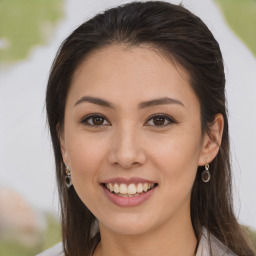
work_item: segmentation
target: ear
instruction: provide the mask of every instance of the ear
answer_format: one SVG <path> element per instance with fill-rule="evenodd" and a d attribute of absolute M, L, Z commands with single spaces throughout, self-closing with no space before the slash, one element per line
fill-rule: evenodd
<path fill-rule="evenodd" d="M 221 144 L 223 131 L 224 125 L 224 119 L 222 114 L 217 114 L 213 123 L 210 128 L 209 135 L 206 131 L 203 137 L 203 141 L 201 150 L 199 158 L 198 165 L 201 166 L 205 165 L 206 163 L 210 163 L 216 156 L 218 153 Z"/>
<path fill-rule="evenodd" d="M 56 128 L 59 140 L 60 146 L 61 151 L 63 160 L 66 165 L 70 166 L 67 152 L 66 147 L 64 136 L 64 132 L 60 127 L 59 122 L 56 126 Z"/>

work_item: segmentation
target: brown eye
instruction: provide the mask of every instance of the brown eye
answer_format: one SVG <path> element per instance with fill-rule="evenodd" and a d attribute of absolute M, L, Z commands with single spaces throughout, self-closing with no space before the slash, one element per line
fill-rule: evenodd
<path fill-rule="evenodd" d="M 95 125 L 102 125 L 104 123 L 104 119 L 101 117 L 93 117 L 92 119 L 92 123 Z"/>
<path fill-rule="evenodd" d="M 91 126 L 101 126 L 109 124 L 103 116 L 99 115 L 90 115 L 86 117 L 85 116 L 81 122 L 86 125 Z"/>
<path fill-rule="evenodd" d="M 164 124 L 166 120 L 165 118 L 161 116 L 158 116 L 153 118 L 153 123 L 156 125 L 164 125 Z"/>
<path fill-rule="evenodd" d="M 176 121 L 169 116 L 167 115 L 156 115 L 152 117 L 147 121 L 149 122 L 146 122 L 150 125 L 148 126 L 156 126 L 161 127 L 169 125 L 173 123 L 177 123 Z"/>

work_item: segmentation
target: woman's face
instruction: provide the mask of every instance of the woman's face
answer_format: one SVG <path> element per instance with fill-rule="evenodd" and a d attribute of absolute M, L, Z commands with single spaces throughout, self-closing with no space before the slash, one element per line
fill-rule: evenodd
<path fill-rule="evenodd" d="M 126 48 L 120 45 L 115 45 L 96 51 L 87 57 L 75 72 L 73 78 L 66 102 L 64 128 L 61 140 L 63 158 L 66 164 L 71 167 L 73 184 L 77 193 L 83 202 L 97 218 L 101 227 L 122 234 L 139 234 L 149 231 L 154 231 L 162 225 L 178 225 L 178 223 L 190 221 L 190 196 L 198 165 L 202 165 L 205 160 L 202 151 L 202 139 L 199 102 L 184 73 L 155 51 L 145 47 L 138 47 Z"/>

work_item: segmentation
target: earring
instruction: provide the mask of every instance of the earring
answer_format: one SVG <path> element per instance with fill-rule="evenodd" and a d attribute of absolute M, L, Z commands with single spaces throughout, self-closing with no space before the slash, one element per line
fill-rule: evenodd
<path fill-rule="evenodd" d="M 65 164 L 66 168 L 65 182 L 68 189 L 69 188 L 72 186 L 71 171 L 70 167 Z"/>
<path fill-rule="evenodd" d="M 207 164 L 209 163 L 205 164 L 205 169 L 201 174 L 201 178 L 204 183 L 210 182 L 209 181 L 211 177 L 209 170 L 209 164 Z"/>

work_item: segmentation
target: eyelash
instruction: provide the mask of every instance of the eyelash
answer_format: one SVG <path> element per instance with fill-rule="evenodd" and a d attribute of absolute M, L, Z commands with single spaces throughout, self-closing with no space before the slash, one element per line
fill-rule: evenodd
<path fill-rule="evenodd" d="M 171 124 L 176 123 L 178 122 L 173 118 L 165 114 L 155 114 L 150 117 L 149 118 L 146 123 L 147 123 L 154 118 L 158 117 L 163 118 L 165 119 L 164 124 L 166 120 L 170 123 L 167 124 L 161 125 L 146 125 L 149 126 L 153 126 L 161 128 L 161 127 L 165 127 Z M 81 123 L 87 126 L 96 127 L 100 127 L 104 126 L 104 124 L 100 125 L 95 125 L 88 123 L 89 120 L 93 118 L 101 118 L 105 120 L 107 120 L 103 115 L 99 114 L 92 114 L 88 115 L 83 118 L 82 117 Z"/>

